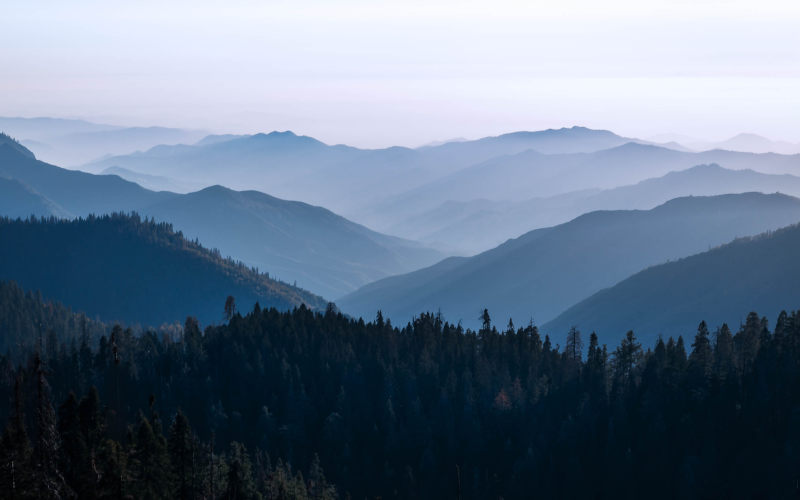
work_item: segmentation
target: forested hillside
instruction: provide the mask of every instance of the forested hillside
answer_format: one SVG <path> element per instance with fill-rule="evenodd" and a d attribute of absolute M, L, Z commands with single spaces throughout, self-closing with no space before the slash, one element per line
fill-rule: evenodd
<path fill-rule="evenodd" d="M 790 497 L 796 490 L 800 443 L 796 416 L 800 410 L 800 315 L 782 313 L 771 330 L 766 319 L 752 312 L 738 331 L 701 324 L 692 338 L 665 339 L 644 351 L 632 331 L 609 348 L 575 330 L 559 340 L 541 336 L 535 326 L 495 328 L 487 312 L 480 331 L 465 331 L 426 313 L 400 330 L 379 317 L 371 323 L 349 319 L 329 308 L 324 314 L 302 307 L 289 312 L 258 308 L 202 332 L 190 317 L 181 335 L 134 334 L 117 327 L 91 351 L 45 341 L 42 354 L 31 353 L 29 363 L 16 366 L 0 358 L 0 387 L 11 399 L 0 401 L 0 414 L 8 419 L 0 451 L 0 488 L 14 497 L 20 490 L 47 498 L 77 490 L 81 497 L 186 498 L 333 498 L 337 493 L 355 498 L 530 498 L 532 492 L 541 497 L 663 498 L 688 497 Z"/>
<path fill-rule="evenodd" d="M 98 342 L 101 336 L 107 333 L 109 329 L 104 323 L 88 318 L 83 314 L 75 312 L 59 303 L 45 300 L 39 292 L 27 292 L 14 282 L 0 281 L 0 351 L 11 361 L 18 362 L 25 359 L 23 353 L 29 353 L 37 346 L 40 336 L 47 341 L 47 345 L 51 348 L 57 347 L 59 342 L 73 347 L 80 346 L 87 349 Z M 55 355 L 55 351 L 48 351 L 50 356 Z"/>
<path fill-rule="evenodd" d="M 61 301 L 74 309 L 105 320 L 157 326 L 163 323 L 181 322 L 187 315 L 195 315 L 205 324 L 222 321 L 227 296 L 233 296 L 238 304 L 248 310 L 257 302 L 266 307 L 288 309 L 304 303 L 313 308 L 324 308 L 325 302 L 318 296 L 270 278 L 238 262 L 224 258 L 175 232 L 169 224 L 156 222 L 133 215 L 114 215 L 71 220 L 43 219 L 12 220 L 0 218 L 0 276 L 5 280 L 15 280 L 25 289 L 40 291 L 45 298 Z"/>

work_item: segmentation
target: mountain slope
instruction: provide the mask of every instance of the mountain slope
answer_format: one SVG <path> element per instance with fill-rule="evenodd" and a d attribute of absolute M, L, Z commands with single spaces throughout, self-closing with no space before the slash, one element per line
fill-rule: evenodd
<path fill-rule="evenodd" d="M 50 200 L 41 195 L 22 183 L 14 179 L 8 179 L 0 177 L 0 214 L 13 218 L 24 218 L 32 215 L 38 217 L 47 217 L 51 216 L 62 217 L 69 217 L 69 213 L 65 210 Z"/>
<path fill-rule="evenodd" d="M 55 350 L 59 342 L 69 345 L 73 343 L 77 346 L 85 339 L 90 344 L 95 344 L 103 334 L 107 334 L 108 327 L 101 322 L 95 321 L 82 314 L 75 312 L 58 302 L 46 301 L 42 298 L 41 294 L 23 290 L 16 282 L 0 280 L 0 352 L 9 355 L 10 361 L 25 362 L 26 360 L 22 353 L 27 350 L 36 349 L 40 333 L 47 336 L 53 335 L 58 341 L 52 344 L 49 339 L 45 339 L 48 346 Z"/>
<path fill-rule="evenodd" d="M 299 202 L 282 200 L 256 191 L 237 192 L 220 186 L 214 186 L 197 192 L 181 196 L 143 208 L 141 213 L 171 222 L 190 238 L 197 238 L 203 242 L 283 279 L 290 280 L 327 297 L 336 298 L 365 284 L 387 276 L 427 266 L 441 259 L 441 254 L 413 242 L 377 233 L 322 208 Z"/>
<path fill-rule="evenodd" d="M 394 321 L 402 323 L 423 311 L 440 311 L 451 321 L 463 320 L 466 326 L 478 326 L 477 318 L 484 307 L 503 322 L 512 316 L 517 323 L 527 321 L 532 317 L 539 322 L 548 321 L 574 303 L 648 266 L 700 252 L 736 238 L 778 228 L 800 220 L 800 200 L 780 194 L 768 195 L 749 193 L 737 195 L 679 198 L 648 211 L 603 211 L 590 213 L 558 226 L 533 231 L 474 257 L 448 260 L 414 273 L 389 278 L 368 285 L 336 302 L 347 313 L 372 317 L 379 308 Z"/>
<path fill-rule="evenodd" d="M 74 215 L 86 215 L 90 213 L 107 213 L 115 211 L 128 211 L 178 195 L 171 193 L 149 191 L 134 183 L 124 180 L 117 176 L 99 176 L 83 172 L 64 169 L 35 159 L 32 154 L 24 154 L 8 142 L 0 139 L 0 177 L 16 179 L 55 203 Z"/>
<path fill-rule="evenodd" d="M 649 209 L 674 198 L 688 196 L 706 196 L 732 193 L 757 192 L 770 193 L 779 192 L 800 197 L 800 176 L 764 174 L 750 170 L 729 170 L 713 164 L 695 166 L 686 170 L 671 172 L 661 177 L 648 179 L 635 184 L 604 190 L 583 190 L 554 196 L 535 198 L 521 202 L 478 200 L 463 202 L 446 202 L 432 210 L 414 216 L 388 229 L 392 233 L 436 246 L 450 246 L 468 254 L 473 254 L 495 246 L 510 238 L 534 229 L 562 223 L 589 211 L 620 209 Z"/>
<path fill-rule="evenodd" d="M 800 307 L 800 288 L 796 285 L 800 277 L 800 225 L 794 225 L 774 232 L 750 238 L 744 238 L 703 253 L 646 269 L 607 289 L 601 291 L 571 307 L 543 327 L 545 331 L 562 333 L 571 326 L 596 331 L 603 342 L 614 343 L 629 330 L 634 330 L 638 338 L 646 344 L 653 344 L 658 335 L 692 337 L 700 320 L 705 320 L 712 328 L 726 322 L 734 329 L 745 320 L 746 311 L 755 311 L 770 318 L 775 318 L 781 310 L 791 311 Z"/>
<path fill-rule="evenodd" d="M 167 224 L 144 221 L 137 217 L 114 215 L 68 221 L 18 220 L 0 219 L 0 279 L 17 281 L 24 289 L 40 290 L 46 298 L 59 301 L 75 309 L 108 321 L 141 322 L 151 325 L 184 320 L 188 315 L 195 315 L 205 323 L 220 321 L 226 297 L 233 294 L 241 311 L 250 310 L 257 301 L 264 307 L 287 309 L 304 303 L 313 308 L 324 308 L 324 300 L 308 292 L 268 278 L 185 239 Z"/>

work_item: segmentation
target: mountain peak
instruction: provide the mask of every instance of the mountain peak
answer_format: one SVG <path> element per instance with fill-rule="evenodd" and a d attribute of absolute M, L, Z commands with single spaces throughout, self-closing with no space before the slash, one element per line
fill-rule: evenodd
<path fill-rule="evenodd" d="M 286 145 L 296 145 L 301 144 L 317 146 L 324 146 L 324 143 L 312 137 L 303 135 L 298 135 L 289 130 L 284 131 L 274 131 L 267 133 L 260 133 L 250 136 L 246 136 L 242 139 L 249 141 L 258 143 Z"/>

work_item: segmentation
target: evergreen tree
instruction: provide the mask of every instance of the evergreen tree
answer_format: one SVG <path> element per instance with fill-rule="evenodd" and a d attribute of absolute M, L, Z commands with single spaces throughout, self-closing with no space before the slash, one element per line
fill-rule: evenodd
<path fill-rule="evenodd" d="M 194 494 L 193 485 L 194 440 L 188 420 L 180 410 L 175 416 L 169 431 L 168 444 L 168 448 L 172 470 L 172 475 L 175 481 L 175 489 L 174 498 L 178 498 L 183 500 L 193 498 Z"/>
<path fill-rule="evenodd" d="M 580 331 L 576 327 L 572 326 L 568 332 L 565 347 L 565 353 L 567 354 L 567 358 L 572 361 L 580 361 L 582 358 L 582 354 L 583 344 Z"/>
<path fill-rule="evenodd" d="M 227 487 L 223 494 L 223 498 L 227 500 L 249 500 L 261 497 L 255 490 L 255 485 L 252 473 L 252 466 L 247 452 L 243 445 L 234 441 L 231 445 L 228 460 L 228 464 Z"/>
<path fill-rule="evenodd" d="M 723 379 L 729 376 L 735 366 L 734 353 L 734 346 L 733 337 L 727 323 L 717 330 L 714 351 L 714 365 L 717 376 Z"/>
<path fill-rule="evenodd" d="M 0 440 L 0 466 L 2 466 L 0 489 L 11 499 L 33 497 L 34 487 L 32 474 L 30 468 L 31 450 L 30 443 L 25 426 L 24 403 L 22 392 L 22 386 L 23 382 L 21 374 L 17 374 L 14 380 L 13 407 L 11 416 Z"/>
<path fill-rule="evenodd" d="M 709 331 L 704 320 L 699 325 L 695 339 L 692 345 L 692 351 L 689 357 L 689 385 L 695 390 L 705 390 L 710 378 L 714 364 L 714 358 L 709 335 Z"/>
<path fill-rule="evenodd" d="M 36 412 L 37 440 L 34 452 L 34 465 L 33 469 L 35 494 L 39 498 L 60 498 L 64 495 L 69 493 L 64 480 L 58 468 L 59 444 L 59 436 L 57 432 L 55 412 L 50 401 L 50 390 L 45 375 L 45 368 L 38 350 L 35 356 L 35 369 L 37 376 L 37 399 Z"/>
<path fill-rule="evenodd" d="M 82 479 L 81 475 L 84 464 L 88 463 L 88 451 L 81 427 L 78 410 L 78 401 L 74 393 L 72 391 L 59 408 L 58 417 L 58 430 L 61 440 L 60 467 L 67 483 L 71 485 L 79 485 Z"/>
<path fill-rule="evenodd" d="M 141 415 L 136 429 L 134 446 L 131 456 L 132 489 L 136 498 L 149 500 L 163 498 L 164 494 L 170 490 L 169 461 L 164 437 L 155 432 L 151 423 L 145 416 Z"/>
<path fill-rule="evenodd" d="M 614 353 L 614 363 L 615 369 L 614 376 L 615 382 L 626 388 L 631 386 L 634 380 L 634 369 L 637 365 L 641 357 L 641 345 L 637 340 L 633 331 L 628 331 L 624 339 Z"/>
<path fill-rule="evenodd" d="M 308 481 L 308 498 L 312 500 L 335 500 L 338 496 L 335 487 L 329 483 L 326 478 L 323 470 L 320 464 L 319 456 L 315 454 L 309 470 Z"/>

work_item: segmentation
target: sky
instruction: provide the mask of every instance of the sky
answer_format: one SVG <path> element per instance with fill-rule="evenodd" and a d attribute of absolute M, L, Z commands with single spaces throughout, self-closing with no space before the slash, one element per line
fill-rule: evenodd
<path fill-rule="evenodd" d="M 79 118 L 120 125 L 159 125 L 239 133 L 289 129 L 330 142 L 375 147 L 399 144 L 411 146 L 458 137 L 472 138 L 514 131 L 581 125 L 638 137 L 674 133 L 718 141 L 743 131 L 761 134 L 776 140 L 800 141 L 800 1 L 685 0 L 431 1 L 172 1 L 5 0 L 0 25 L 0 116 L 45 116 Z"/>

